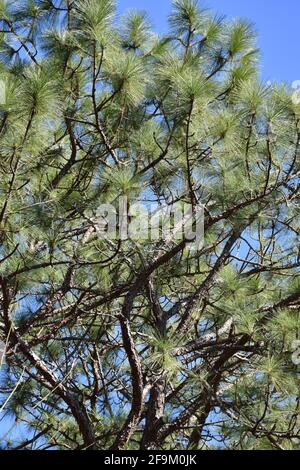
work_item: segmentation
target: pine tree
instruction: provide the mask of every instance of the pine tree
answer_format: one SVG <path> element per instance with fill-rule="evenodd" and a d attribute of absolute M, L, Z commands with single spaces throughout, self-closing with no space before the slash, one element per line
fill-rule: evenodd
<path fill-rule="evenodd" d="M 15 425 L 0 440 L 5 449 L 16 449 L 299 449 L 299 370 L 292 358 L 300 331 L 299 234 L 300 108 L 286 85 L 262 83 L 259 73 L 259 57 L 253 25 L 244 20 L 229 21 L 200 6 L 197 0 L 174 0 L 169 20 L 169 32 L 163 36 L 155 35 L 146 13 L 133 11 L 118 19 L 114 0 L 0 0 L 0 78 L 5 90 L 5 100 L 0 103 L 0 339 L 7 353 L 1 364 L 0 401 L 1 420 L 12 417 Z M 188 240 L 108 240 L 97 237 L 97 210 L 101 204 L 113 204 L 124 194 L 130 203 L 147 199 L 163 205 L 175 200 L 205 207 L 205 242 L 202 250 L 191 252 Z"/>

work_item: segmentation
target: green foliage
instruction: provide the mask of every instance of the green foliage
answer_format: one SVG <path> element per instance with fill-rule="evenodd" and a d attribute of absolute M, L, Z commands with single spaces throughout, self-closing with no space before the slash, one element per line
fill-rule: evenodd
<path fill-rule="evenodd" d="M 126 53 L 121 50 L 112 50 L 107 59 L 105 69 L 105 73 L 111 82 L 114 92 L 120 92 L 120 97 L 121 103 L 130 106 L 137 106 L 144 97 L 145 89 L 148 79 L 146 75 L 146 70 L 142 59 L 138 57 L 132 52 Z"/>
<path fill-rule="evenodd" d="M 114 0 L 53 1 L 48 0 L 0 1 L 0 78 L 5 86 L 5 99 L 0 105 L 0 341 L 8 346 L 0 374 L 0 415 L 15 418 L 14 426 L 1 440 L 5 449 L 141 449 L 299 449 L 299 384 L 298 345 L 300 330 L 299 192 L 300 108 L 286 84 L 266 84 L 260 80 L 255 28 L 245 19 L 224 19 L 192 0 L 174 0 L 169 20 L 170 30 L 166 35 L 154 35 L 146 12 L 130 11 L 119 19 Z M 141 237 L 101 237 L 99 205 L 112 203 L 118 216 L 120 197 L 126 196 L 130 222 L 137 220 L 130 210 L 137 201 L 153 211 L 176 202 L 178 206 L 204 204 L 205 244 L 197 252 L 185 238 L 145 239 Z"/>
<path fill-rule="evenodd" d="M 103 33 L 110 24 L 115 12 L 115 0 L 80 0 L 76 2 L 75 7 L 78 14 L 77 18 L 78 22 L 78 27 L 85 31 L 92 37 L 97 38 L 99 33 Z"/>
<path fill-rule="evenodd" d="M 171 14 L 169 19 L 171 27 L 175 33 L 180 35 L 191 32 L 191 31 L 199 33 L 201 30 L 202 22 L 204 18 L 205 10 L 200 10 L 198 6 L 198 0 L 177 0 L 173 2 L 173 10 Z"/>
<path fill-rule="evenodd" d="M 252 25 L 246 20 L 239 20 L 229 25 L 228 32 L 228 51 L 230 56 L 233 57 L 241 54 L 250 53 L 254 48 L 256 38 L 256 34 L 254 33 Z"/>
<path fill-rule="evenodd" d="M 151 36 L 151 26 L 148 20 L 146 12 L 141 12 L 132 10 L 127 13 L 123 20 L 124 24 L 123 30 L 121 36 L 123 42 L 123 46 L 127 49 L 131 49 L 135 50 L 140 48 L 145 45 Z"/>

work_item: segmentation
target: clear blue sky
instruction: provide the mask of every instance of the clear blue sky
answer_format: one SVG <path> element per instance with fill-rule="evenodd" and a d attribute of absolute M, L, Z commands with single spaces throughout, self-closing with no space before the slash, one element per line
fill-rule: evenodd
<path fill-rule="evenodd" d="M 291 82 L 295 80 L 300 80 L 300 62 L 299 58 L 300 38 L 300 0 L 206 0 L 201 4 L 229 17 L 246 17 L 254 23 L 259 37 L 259 44 L 261 51 L 261 70 L 263 78 L 267 80 L 284 81 Z M 162 31 L 166 29 L 166 22 L 167 16 L 170 10 L 171 0 L 118 0 L 119 8 L 119 12 L 123 12 L 129 8 L 135 8 L 146 10 L 149 14 L 153 21 L 154 28 L 158 31 Z"/>

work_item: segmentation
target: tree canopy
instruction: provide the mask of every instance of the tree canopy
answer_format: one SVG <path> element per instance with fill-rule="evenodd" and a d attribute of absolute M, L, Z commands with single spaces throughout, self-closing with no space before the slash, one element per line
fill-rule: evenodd
<path fill-rule="evenodd" d="M 3 449 L 284 449 L 299 449 L 299 370 L 292 356 L 300 331 L 299 225 L 300 145 L 300 105 L 285 84 L 266 84 L 261 80 L 255 28 L 247 20 L 228 20 L 201 6 L 197 0 L 174 0 L 166 35 L 155 35 L 146 12 L 132 11 L 119 18 L 114 0 L 0 0 L 0 79 L 5 93 L 0 105 L 0 335 L 6 351 L 0 374 L 0 424 L 12 419 L 13 427 L 0 438 Z M 129 205 L 139 200 L 167 206 L 176 201 L 204 205 L 205 243 L 199 251 L 191 252 L 188 240 L 108 240 L 97 237 L 97 210 L 101 204 L 113 204 L 125 194 Z"/>

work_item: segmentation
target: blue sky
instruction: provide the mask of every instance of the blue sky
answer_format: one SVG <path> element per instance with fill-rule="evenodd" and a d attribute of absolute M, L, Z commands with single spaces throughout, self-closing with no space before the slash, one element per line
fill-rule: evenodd
<path fill-rule="evenodd" d="M 200 4 L 211 8 L 215 11 L 228 17 L 246 17 L 253 22 L 257 31 L 259 39 L 259 46 L 261 50 L 261 70 L 263 78 L 267 80 L 282 81 L 291 82 L 295 80 L 300 80 L 300 62 L 299 58 L 300 36 L 300 27 L 299 23 L 300 15 L 300 0 L 286 0 L 283 2 L 280 0 L 206 0 Z M 166 19 L 170 10 L 171 0 L 118 0 L 119 8 L 119 12 L 123 12 L 129 8 L 135 8 L 146 10 L 149 14 L 157 31 L 162 31 L 166 29 Z"/>

